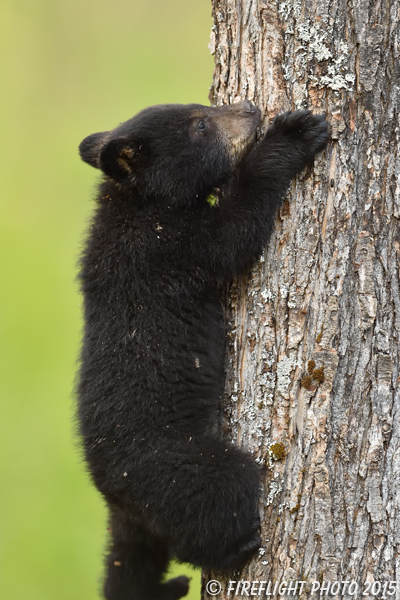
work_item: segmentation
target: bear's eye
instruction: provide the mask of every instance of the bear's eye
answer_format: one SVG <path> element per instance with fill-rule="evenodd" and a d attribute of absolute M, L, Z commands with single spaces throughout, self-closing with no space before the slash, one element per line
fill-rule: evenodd
<path fill-rule="evenodd" d="M 206 124 L 205 120 L 200 120 L 197 127 L 199 132 L 201 132 L 205 130 L 206 128 Z"/>

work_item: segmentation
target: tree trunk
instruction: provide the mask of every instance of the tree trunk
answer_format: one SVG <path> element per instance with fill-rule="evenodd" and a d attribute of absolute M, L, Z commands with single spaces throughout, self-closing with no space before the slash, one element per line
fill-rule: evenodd
<path fill-rule="evenodd" d="M 231 574 L 231 585 L 215 573 L 204 573 L 203 584 L 217 578 L 223 586 L 218 598 L 255 596 L 316 598 L 326 589 L 338 598 L 400 598 L 400 346 L 399 218 L 400 214 L 400 8 L 397 0 L 213 0 L 214 24 L 209 47 L 216 57 L 211 99 L 213 103 L 228 103 L 247 96 L 264 111 L 266 126 L 277 112 L 307 107 L 318 113 L 326 111 L 332 127 L 332 142 L 311 168 L 296 180 L 278 216 L 275 231 L 264 255 L 246 278 L 235 282 L 227 294 L 229 333 L 226 394 L 223 409 L 224 433 L 237 443 L 249 448 L 258 462 L 266 466 L 260 507 L 263 545 L 259 553 L 242 573 Z M 273 587 L 273 583 L 299 582 L 295 595 Z M 256 583 L 252 593 L 239 581 L 269 582 L 270 596 Z M 389 582 L 399 581 L 397 591 Z"/>

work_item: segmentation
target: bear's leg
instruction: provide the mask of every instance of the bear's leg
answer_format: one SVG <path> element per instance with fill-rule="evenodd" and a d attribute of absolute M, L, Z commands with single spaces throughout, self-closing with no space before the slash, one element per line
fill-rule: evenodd
<path fill-rule="evenodd" d="M 177 600 L 188 593 L 189 581 L 187 577 L 178 577 L 162 583 L 162 578 L 168 566 L 170 556 L 166 545 L 164 541 L 151 535 L 143 526 L 133 521 L 120 510 L 113 509 L 111 513 L 111 542 L 106 562 L 107 570 L 104 588 L 104 596 L 106 600 Z"/>
<path fill-rule="evenodd" d="M 260 479 L 260 469 L 251 455 L 228 442 L 211 436 L 193 436 L 177 435 L 168 437 L 159 435 L 157 443 L 152 443 L 152 453 L 147 451 L 142 467 L 146 475 L 146 489 L 142 502 L 148 505 L 149 521 L 157 532 L 167 539 L 172 554 L 180 560 L 197 566 L 226 572 L 242 567 L 261 545 L 258 506 Z"/>

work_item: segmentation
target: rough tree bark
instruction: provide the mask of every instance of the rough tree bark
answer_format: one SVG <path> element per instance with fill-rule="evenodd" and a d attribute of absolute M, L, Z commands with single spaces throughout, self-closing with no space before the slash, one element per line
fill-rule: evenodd
<path fill-rule="evenodd" d="M 276 228 L 267 250 L 247 278 L 236 281 L 228 293 L 230 337 L 227 361 L 227 384 L 223 410 L 224 429 L 232 439 L 250 448 L 256 460 L 267 466 L 260 507 L 263 547 L 245 571 L 231 575 L 234 581 L 308 581 L 287 597 L 318 597 L 321 591 L 312 590 L 313 582 L 355 581 L 358 588 L 343 585 L 336 598 L 382 598 L 384 582 L 399 581 L 397 592 L 386 586 L 386 597 L 400 599 L 400 284 L 399 280 L 400 208 L 400 8 L 397 0 L 213 0 L 214 23 L 209 47 L 215 55 L 214 79 L 210 97 L 213 103 L 228 103 L 247 96 L 264 110 L 266 126 L 277 112 L 305 107 L 328 114 L 333 138 L 327 151 L 293 185 L 277 219 Z M 219 598 L 233 597 L 235 591 L 215 573 L 206 573 L 202 582 L 219 578 L 223 586 Z M 235 594 L 246 598 L 246 590 L 238 587 Z M 270 597 L 286 597 L 277 590 Z"/>

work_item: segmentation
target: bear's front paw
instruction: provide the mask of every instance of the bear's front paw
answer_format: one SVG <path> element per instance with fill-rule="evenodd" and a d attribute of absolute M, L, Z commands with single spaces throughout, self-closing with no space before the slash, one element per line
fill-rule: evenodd
<path fill-rule="evenodd" d="M 329 131 L 329 125 L 326 119 L 325 115 L 316 115 L 308 110 L 302 110 L 298 111 L 284 113 L 276 117 L 273 123 L 273 128 L 280 133 L 290 138 L 290 142 L 295 147 L 300 147 L 303 152 L 311 159 L 317 153 L 323 150 L 330 138 Z"/>

